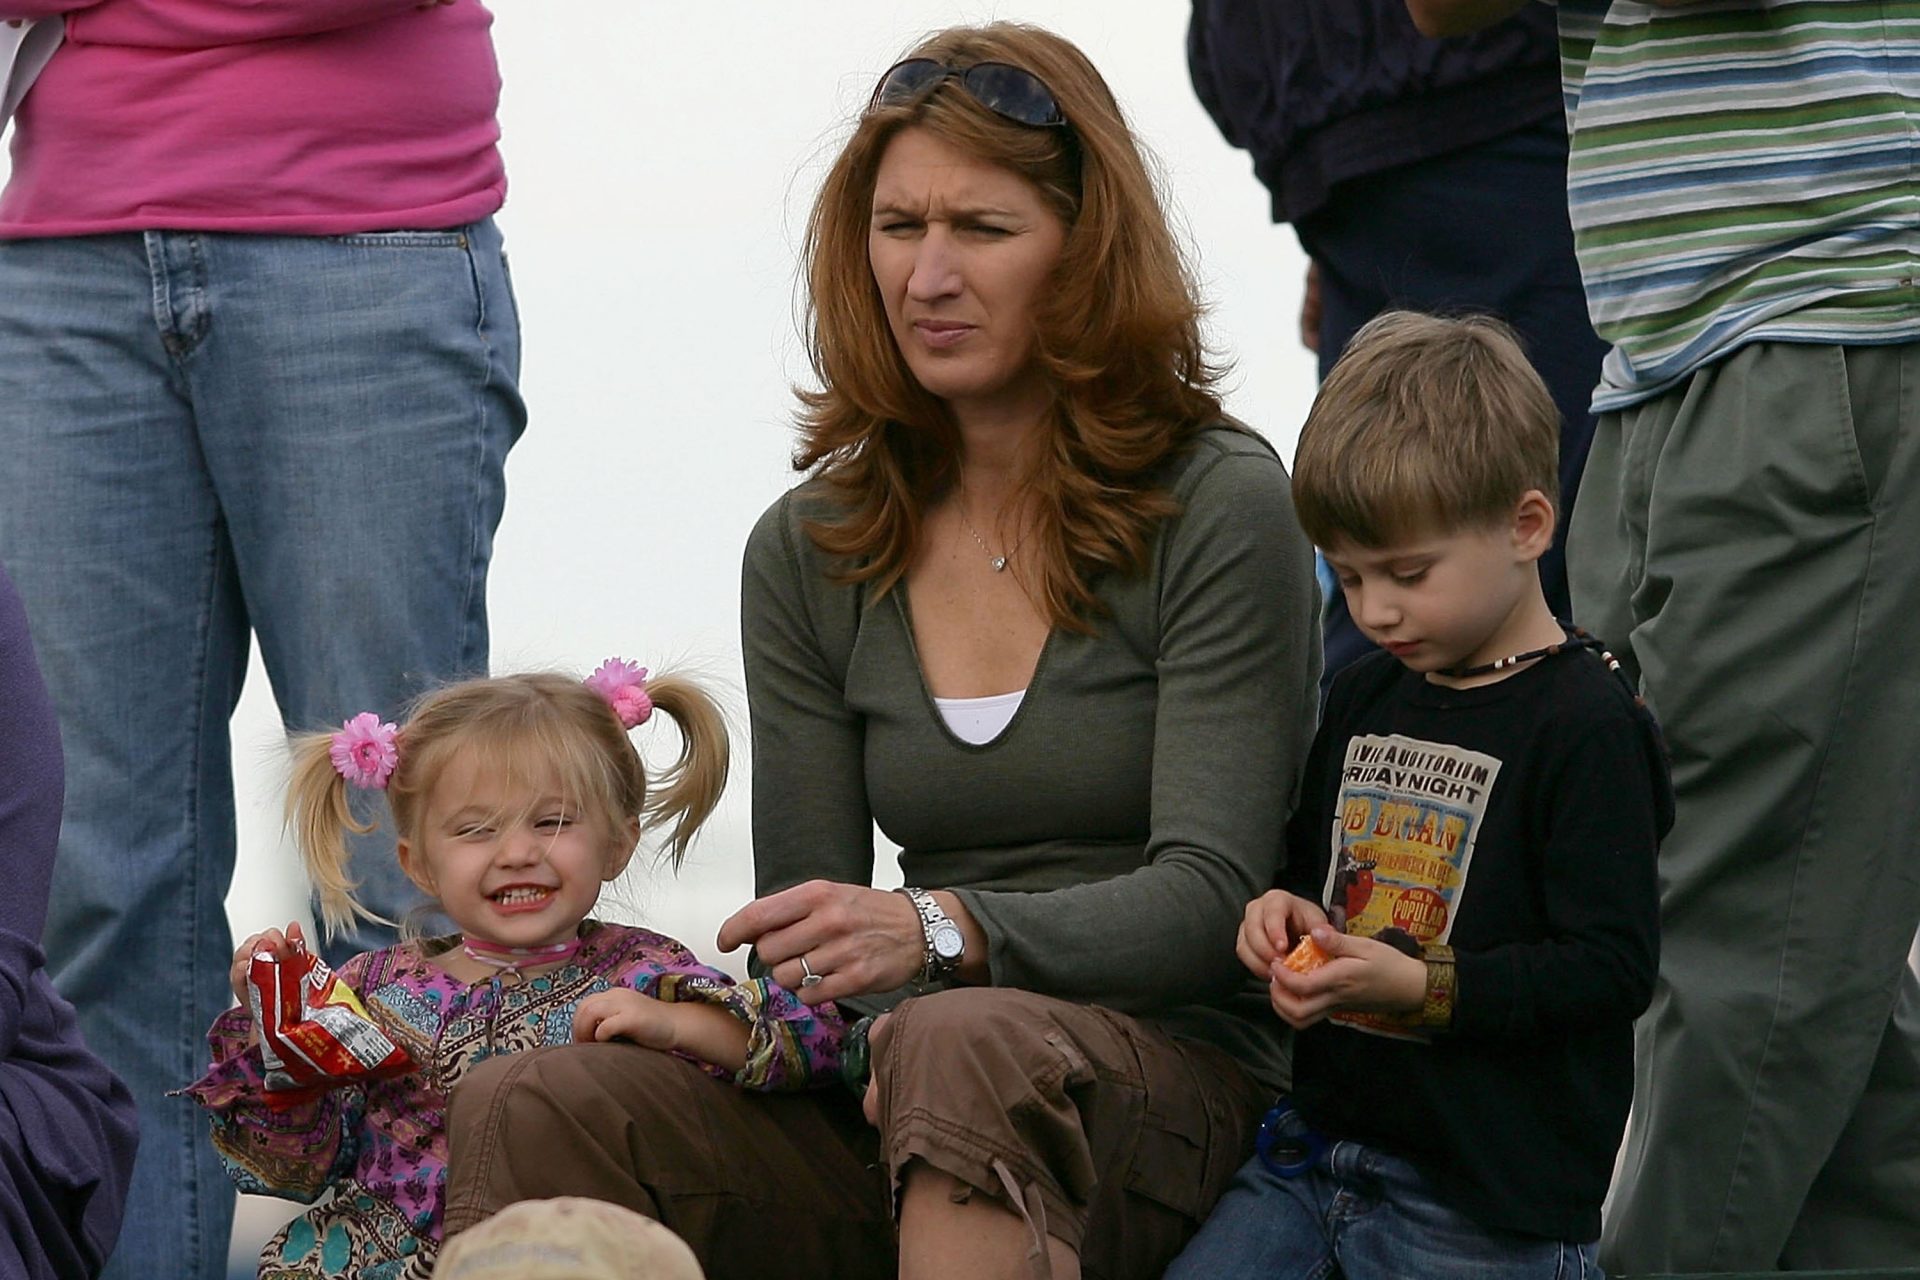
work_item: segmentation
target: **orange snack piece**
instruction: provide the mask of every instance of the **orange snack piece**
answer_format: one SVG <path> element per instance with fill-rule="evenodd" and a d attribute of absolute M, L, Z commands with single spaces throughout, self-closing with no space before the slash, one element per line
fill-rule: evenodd
<path fill-rule="evenodd" d="M 1298 973 L 1309 973 L 1327 963 L 1331 957 L 1314 941 L 1311 935 L 1304 935 L 1283 961 L 1284 967 Z"/>

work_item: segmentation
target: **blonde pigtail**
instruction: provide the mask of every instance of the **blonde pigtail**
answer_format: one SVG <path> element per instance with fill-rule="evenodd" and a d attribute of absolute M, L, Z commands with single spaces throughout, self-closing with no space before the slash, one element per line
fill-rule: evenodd
<path fill-rule="evenodd" d="M 332 734 L 322 732 L 296 736 L 292 743 L 292 766 L 283 820 L 292 832 L 309 881 L 317 898 L 323 931 L 329 939 L 350 928 L 356 919 L 382 924 L 392 924 L 363 906 L 352 895 L 358 883 L 349 875 L 348 833 L 368 834 L 375 824 L 359 821 L 350 809 L 347 783 L 330 758 Z"/>
<path fill-rule="evenodd" d="M 681 748 L 674 762 L 655 775 L 640 816 L 648 830 L 671 823 L 665 851 L 670 865 L 678 869 L 692 840 L 715 808 L 726 785 L 730 758 L 729 736 L 725 715 L 718 703 L 695 680 L 669 673 L 648 677 L 645 688 L 654 708 L 672 718 L 681 736 Z"/>

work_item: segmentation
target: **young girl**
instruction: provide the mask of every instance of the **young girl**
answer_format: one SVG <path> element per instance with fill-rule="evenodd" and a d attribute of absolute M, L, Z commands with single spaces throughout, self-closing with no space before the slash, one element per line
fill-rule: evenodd
<path fill-rule="evenodd" d="M 348 785 L 383 789 L 394 821 L 398 863 L 462 931 L 357 955 L 337 973 L 414 1065 L 405 1075 L 345 1082 L 306 1102 L 269 1107 L 261 1049 L 245 985 L 256 953 L 288 958 L 303 941 L 297 924 L 251 936 L 234 953 L 231 978 L 240 1006 L 224 1013 L 208 1032 L 214 1066 L 186 1091 L 211 1113 L 214 1145 L 241 1190 L 310 1202 L 333 1192 L 271 1240 L 262 1254 L 261 1280 L 320 1277 L 395 1280 L 428 1275 L 440 1241 L 447 1152 L 445 1117 L 449 1093 L 468 1070 L 491 1056 L 543 1046 L 617 1039 L 690 1058 L 746 1089 L 795 1089 L 836 1080 L 843 1023 L 830 1004 L 811 1008 L 767 979 L 738 985 L 662 935 L 589 919 L 602 885 L 622 873 L 645 830 L 666 826 L 668 855 L 675 867 L 724 787 L 728 754 L 724 720 L 711 699 L 694 684 L 613 660 L 583 683 L 557 674 L 532 674 L 468 681 L 426 696 L 401 730 L 362 713 L 337 732 L 298 739 L 287 811 L 329 930 L 361 914 L 346 875 L 345 832 L 369 830 L 349 813 Z M 652 790 L 627 732 L 659 710 L 677 722 L 683 749 Z"/>

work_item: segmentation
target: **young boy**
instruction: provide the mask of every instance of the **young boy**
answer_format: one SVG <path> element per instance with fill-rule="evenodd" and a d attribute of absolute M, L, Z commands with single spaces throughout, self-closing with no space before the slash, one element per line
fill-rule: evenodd
<path fill-rule="evenodd" d="M 1596 1276 L 1600 1210 L 1631 1098 L 1633 1018 L 1649 1004 L 1657 960 L 1656 848 L 1672 817 L 1671 791 L 1657 727 L 1598 645 L 1559 624 L 1546 606 L 1535 563 L 1554 538 L 1558 420 L 1554 404 L 1507 329 L 1488 319 L 1448 320 L 1400 311 L 1366 325 L 1325 382 L 1299 439 L 1293 493 L 1303 526 L 1336 572 L 1354 620 L 1382 650 L 1345 671 L 1332 687 L 1308 765 L 1280 887 L 1248 905 L 1237 950 L 1297 1034 L 1292 1095 L 1267 1118 L 1260 1145 L 1168 1279 L 1321 1277 L 1336 1268 L 1350 1280 Z"/>

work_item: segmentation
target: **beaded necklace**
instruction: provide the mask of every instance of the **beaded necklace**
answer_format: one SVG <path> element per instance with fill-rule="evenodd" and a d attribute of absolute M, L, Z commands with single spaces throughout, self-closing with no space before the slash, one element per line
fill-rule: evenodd
<path fill-rule="evenodd" d="M 1590 649 L 1598 653 L 1611 671 L 1621 673 L 1621 666 L 1602 641 L 1580 628 L 1561 621 L 1560 625 L 1568 634 L 1561 640 L 1549 645 L 1504 657 L 1491 662 L 1471 666 L 1441 669 L 1438 674 L 1455 679 L 1468 678 L 1500 671 L 1524 663 L 1556 655 L 1563 652 Z"/>

